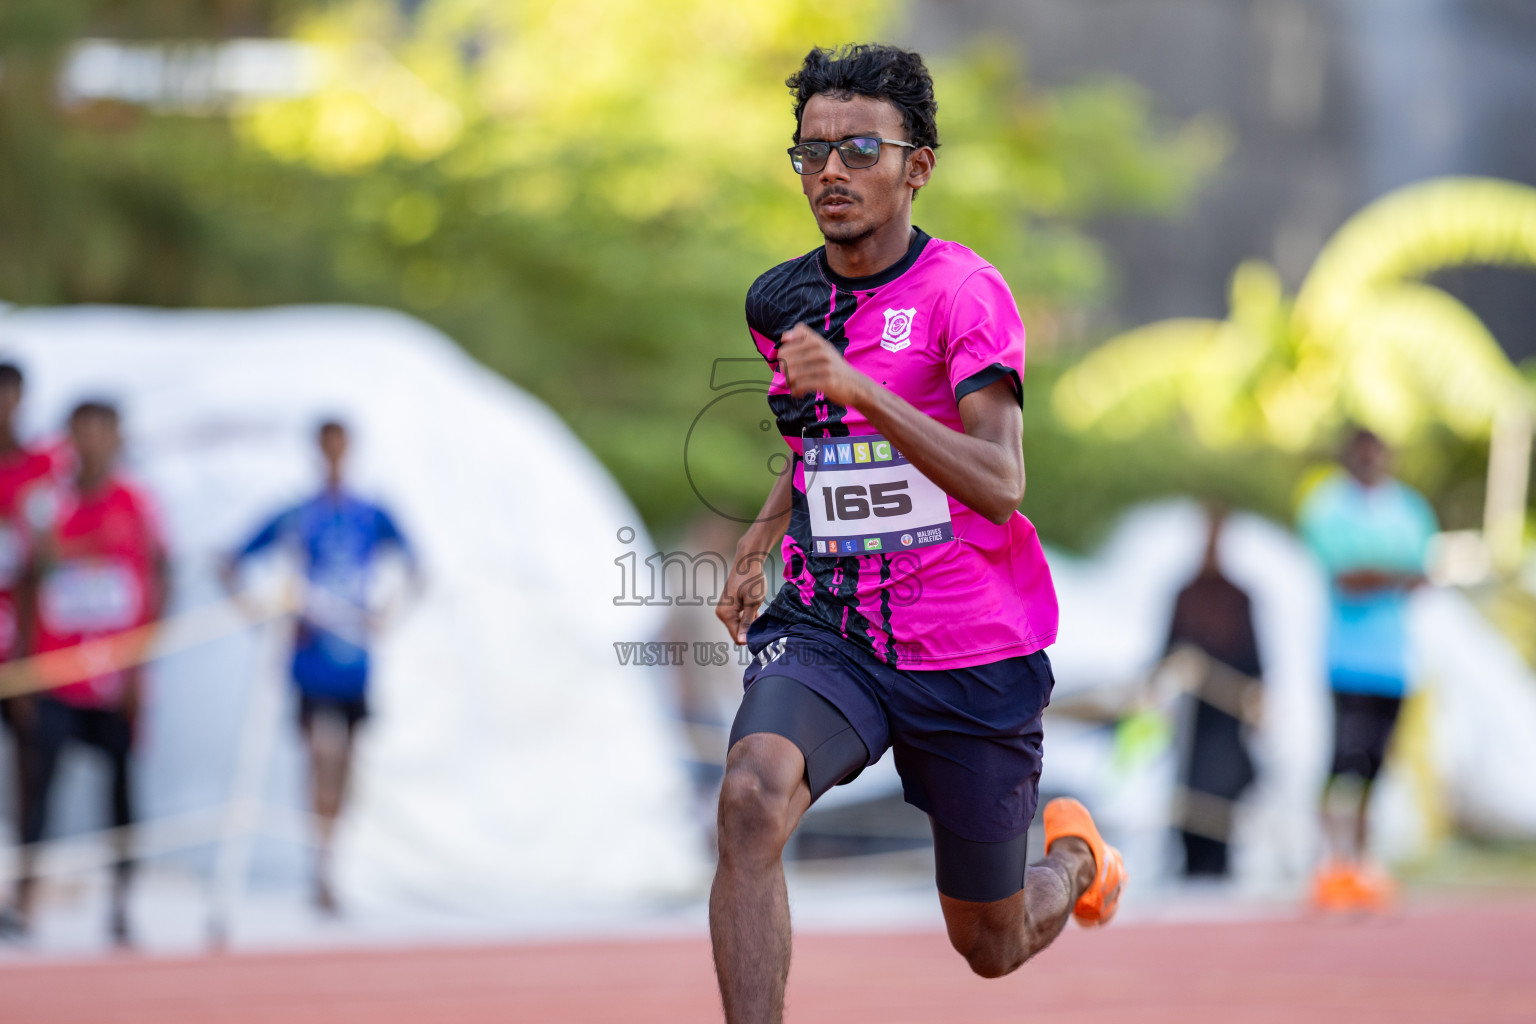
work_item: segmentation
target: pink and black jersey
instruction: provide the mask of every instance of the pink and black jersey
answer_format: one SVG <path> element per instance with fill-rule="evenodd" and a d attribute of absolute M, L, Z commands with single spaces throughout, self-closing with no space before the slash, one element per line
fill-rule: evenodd
<path fill-rule="evenodd" d="M 747 322 L 760 354 L 775 368 L 768 400 L 782 435 L 795 455 L 793 504 L 789 529 L 782 543 L 785 584 L 764 615 L 832 630 L 889 664 L 915 669 L 963 668 L 1029 654 L 1054 642 L 1058 618 L 1053 584 L 1033 525 L 1018 512 L 1000 526 L 948 497 L 954 540 L 926 547 L 875 554 L 820 555 L 812 544 L 805 486 L 804 437 L 859 437 L 877 432 L 857 409 L 829 402 L 820 394 L 798 398 L 789 393 L 774 354 L 779 336 L 801 321 L 825 335 L 853 366 L 951 429 L 962 431 L 958 402 L 967 394 L 1006 378 L 1020 396 L 1026 337 L 1015 301 L 1000 274 L 970 249 L 917 231 L 906 255 L 889 269 L 868 278 L 848 279 L 831 271 L 822 248 L 763 273 L 747 292 Z"/>

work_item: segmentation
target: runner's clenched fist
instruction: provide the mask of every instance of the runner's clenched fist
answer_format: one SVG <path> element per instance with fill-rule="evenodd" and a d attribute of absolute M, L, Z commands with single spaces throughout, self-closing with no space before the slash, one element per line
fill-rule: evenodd
<path fill-rule="evenodd" d="M 805 323 L 799 323 L 781 336 L 776 353 L 780 372 L 784 374 L 789 391 L 797 397 L 818 392 L 830 401 L 845 406 L 856 406 L 863 389 L 873 383 L 869 378 L 852 367 L 829 341 Z"/>

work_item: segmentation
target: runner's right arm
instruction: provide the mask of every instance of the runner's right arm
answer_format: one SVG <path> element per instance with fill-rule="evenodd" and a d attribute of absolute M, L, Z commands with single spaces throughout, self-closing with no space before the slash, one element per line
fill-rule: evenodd
<path fill-rule="evenodd" d="M 850 365 L 839 351 L 815 330 L 802 322 L 783 334 L 777 352 L 789 393 L 798 396 L 815 392 L 840 405 L 857 408 L 879 433 L 906 455 L 913 465 L 948 495 L 997 524 L 1009 521 L 1022 501 L 1025 489 L 1025 468 L 1022 445 L 1023 421 L 1020 402 L 1011 382 L 1000 379 L 957 400 L 964 430 L 954 430 Z"/>
<path fill-rule="evenodd" d="M 245 545 L 221 558 L 216 572 L 223 588 L 240 612 L 250 619 L 255 620 L 261 618 L 262 610 L 245 597 L 241 588 L 240 573 L 241 564 L 248 558 L 278 543 L 289 512 L 282 512 L 261 527 Z"/>
<path fill-rule="evenodd" d="M 739 541 L 715 614 L 726 627 L 735 643 L 744 645 L 748 626 L 755 618 L 768 589 L 763 566 L 788 530 L 793 482 L 793 461 L 776 480 L 757 518 Z"/>

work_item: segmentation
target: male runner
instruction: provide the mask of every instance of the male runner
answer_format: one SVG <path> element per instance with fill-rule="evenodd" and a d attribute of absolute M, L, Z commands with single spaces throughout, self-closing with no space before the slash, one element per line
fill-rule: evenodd
<path fill-rule="evenodd" d="M 116 474 L 115 464 L 121 444 L 117 409 L 103 402 L 85 402 L 76 407 L 69 420 L 69 433 L 78 463 L 72 487 L 61 488 L 55 522 L 38 536 L 24 601 L 35 607 L 35 649 L 40 653 L 62 650 L 145 626 L 161 618 L 169 590 L 168 560 L 157 516 L 145 494 Z M 122 945 L 128 942 L 127 894 L 132 867 L 127 829 L 132 823 L 131 749 L 141 697 L 141 668 L 133 664 L 60 686 L 35 696 L 29 734 L 30 763 L 17 908 L 24 920 L 31 910 L 35 846 L 43 837 L 52 782 L 62 748 L 71 740 L 98 748 L 107 756 L 111 770 L 110 813 L 117 850 L 110 918 L 111 935 Z"/>
<path fill-rule="evenodd" d="M 1331 770 L 1321 798 L 1321 813 L 1330 856 L 1315 878 L 1313 899 L 1321 908 L 1344 909 L 1380 907 L 1391 899 L 1391 879 L 1365 863 L 1369 832 L 1368 807 L 1374 781 L 1382 765 L 1408 683 L 1408 592 L 1425 582 L 1424 566 L 1428 541 L 1438 528 L 1432 508 L 1420 494 L 1389 476 L 1391 453 L 1378 436 L 1359 428 L 1348 437 L 1340 455 L 1342 470 L 1315 487 L 1298 515 L 1300 532 L 1330 578 L 1328 672 L 1335 712 L 1335 749 Z M 1333 797 L 1342 789 L 1347 807 L 1341 815 L 1331 811 Z"/>
<path fill-rule="evenodd" d="M 408 560 L 414 582 L 419 585 L 418 565 L 404 537 L 387 512 L 344 489 L 342 469 L 348 446 L 348 432 L 340 422 L 328 421 L 321 425 L 316 438 L 327 469 L 322 492 L 270 520 L 227 563 L 222 577 L 229 592 L 236 592 L 239 562 L 268 548 L 282 547 L 301 562 L 308 585 L 297 623 L 291 674 L 299 694 L 298 719 L 310 757 L 312 806 L 318 827 L 314 901 L 327 914 L 339 910 L 330 879 L 330 855 L 335 826 L 342 807 L 351 766 L 356 728 L 368 715 L 369 638 L 378 624 L 367 603 L 372 567 L 382 548 L 394 545 Z"/>
<path fill-rule="evenodd" d="M 951 942 L 980 976 L 1006 975 L 1053 940 L 1073 912 L 1084 925 L 1107 923 L 1118 904 L 1124 868 L 1076 800 L 1053 801 L 1045 810 L 1047 856 L 1026 868 L 1026 831 L 1034 815 L 1041 760 L 1041 717 L 1053 683 L 1045 648 L 1056 636 L 1057 612 L 1053 586 L 1034 529 L 1016 510 L 1024 492 L 1021 397 L 1025 333 L 1011 292 L 995 269 L 961 245 L 932 238 L 911 225 L 912 198 L 931 180 L 938 143 L 932 82 L 919 55 L 885 45 L 812 51 L 791 78 L 797 124 L 790 156 L 826 245 L 763 274 L 748 292 L 746 317 L 759 352 L 775 369 L 768 402 L 794 458 L 744 537 L 716 614 L 754 655 L 731 741 L 719 804 L 719 864 L 709 905 L 712 939 L 726 1017 L 731 1022 L 780 1021 L 790 955 L 790 922 L 780 853 L 810 803 L 893 748 L 908 801 L 931 815 L 941 905 Z M 786 585 L 759 619 L 765 553 L 781 542 Z"/>
<path fill-rule="evenodd" d="M 23 629 L 19 619 L 18 589 L 30 557 L 33 530 L 40 512 L 46 513 L 58 462 L 49 452 L 20 445 L 14 419 L 23 396 L 24 378 L 19 366 L 0 362 L 0 663 L 23 655 L 20 642 Z M 35 708 L 28 697 L 0 697 L 0 720 L 12 731 L 13 755 L 13 803 L 18 838 L 24 827 L 26 813 L 23 804 L 29 789 L 26 781 L 31 760 L 25 743 Z M 0 909 L 0 934 L 22 930 L 26 924 L 11 907 Z"/>

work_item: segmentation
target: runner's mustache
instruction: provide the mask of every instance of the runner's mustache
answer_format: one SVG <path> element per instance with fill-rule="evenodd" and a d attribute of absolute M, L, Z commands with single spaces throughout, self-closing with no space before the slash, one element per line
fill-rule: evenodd
<path fill-rule="evenodd" d="M 846 188 L 833 186 L 816 197 L 815 201 L 818 206 L 829 198 L 836 197 L 846 198 L 853 201 L 860 201 L 859 197 Z"/>

